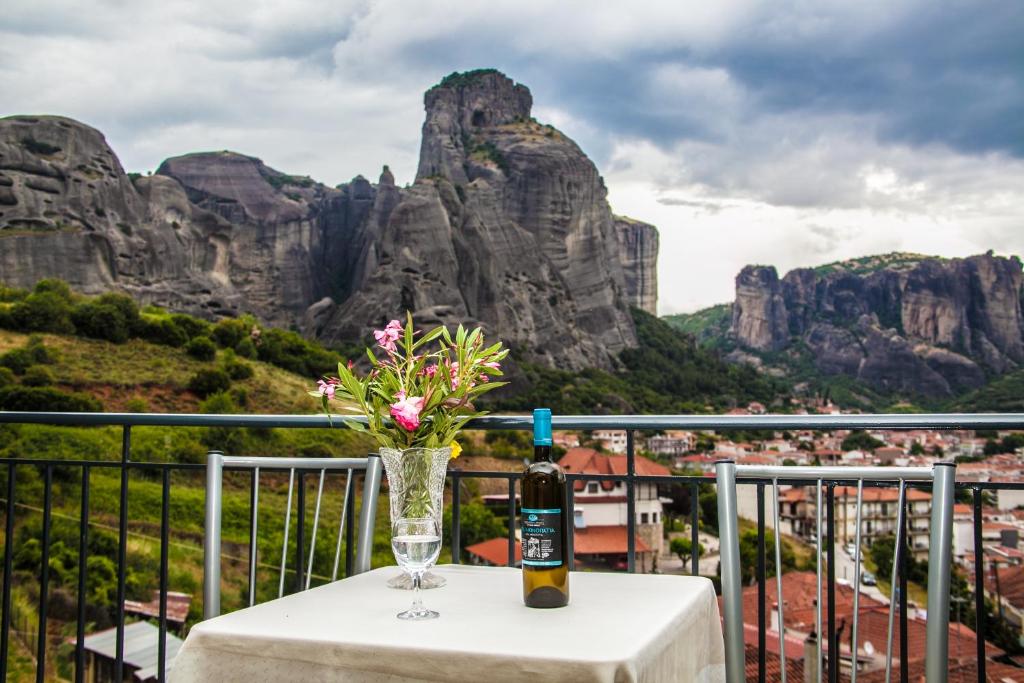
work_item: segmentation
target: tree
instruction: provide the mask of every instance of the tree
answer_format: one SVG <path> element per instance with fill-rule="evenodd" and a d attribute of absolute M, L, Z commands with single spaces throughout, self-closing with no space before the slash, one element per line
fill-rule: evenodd
<path fill-rule="evenodd" d="M 690 538 L 686 537 L 677 537 L 671 540 L 670 547 L 671 552 L 677 555 L 684 564 L 690 561 L 692 554 L 692 542 Z M 704 555 L 706 550 L 702 543 L 698 543 L 697 554 L 698 559 Z"/>
<path fill-rule="evenodd" d="M 912 445 L 910 451 L 911 455 L 919 456 L 925 454 L 925 450 L 921 443 L 915 441 Z"/>
<path fill-rule="evenodd" d="M 740 535 L 739 548 L 743 582 L 750 584 L 756 580 L 756 573 L 758 550 L 758 539 L 756 529 L 748 529 Z M 773 531 L 765 530 L 765 578 L 775 576 L 776 572 L 774 547 L 775 539 Z M 783 539 L 781 545 L 782 572 L 790 571 L 796 568 L 796 559 L 792 547 Z"/>
<path fill-rule="evenodd" d="M 865 451 L 872 451 L 877 448 L 884 446 L 883 442 L 873 437 L 863 430 L 855 430 L 842 441 L 841 448 L 844 451 L 858 450 Z"/>
<path fill-rule="evenodd" d="M 465 548 L 471 545 L 494 538 L 507 537 L 507 527 L 492 511 L 482 504 L 476 501 L 461 505 L 459 518 L 460 524 L 459 532 L 460 544 L 463 555 L 463 559 L 467 559 Z M 443 512 L 443 527 L 451 530 L 451 508 L 449 507 Z"/>

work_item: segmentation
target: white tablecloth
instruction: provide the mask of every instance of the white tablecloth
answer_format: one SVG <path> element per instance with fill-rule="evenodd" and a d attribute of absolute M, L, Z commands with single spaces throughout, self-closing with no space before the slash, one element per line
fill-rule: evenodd
<path fill-rule="evenodd" d="M 400 570 L 394 567 L 380 569 L 203 622 L 194 626 L 173 664 L 172 683 L 211 681 L 217 683 L 256 683 L 262 681 L 336 681 L 404 683 L 411 681 L 596 681 L 611 682 L 725 681 L 723 638 L 713 586 L 706 578 L 573 572 L 570 581 L 571 602 L 566 608 L 544 610 L 525 608 L 521 595 L 521 572 L 517 569 L 446 565 L 433 569 L 449 581 L 443 588 L 423 592 L 425 606 L 441 612 L 439 620 L 404 622 L 394 616 L 410 604 L 412 592 L 388 589 L 384 582 Z"/>

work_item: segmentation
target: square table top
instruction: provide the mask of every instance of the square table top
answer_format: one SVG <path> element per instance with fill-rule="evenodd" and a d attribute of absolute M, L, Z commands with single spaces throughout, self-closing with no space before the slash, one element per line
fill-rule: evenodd
<path fill-rule="evenodd" d="M 263 680 L 369 681 L 518 681 L 526 679 L 588 681 L 724 681 L 724 649 L 717 602 L 711 581 L 702 577 L 574 572 L 570 574 L 570 605 L 562 609 L 529 609 L 522 602 L 521 569 L 444 565 L 432 570 L 447 579 L 447 586 L 422 592 L 424 605 L 441 613 L 437 620 L 414 622 L 398 620 L 396 614 L 411 605 L 412 592 L 387 588 L 385 582 L 400 570 L 396 567 L 382 568 L 202 622 L 193 627 L 171 670 L 171 681 L 253 682 Z"/>

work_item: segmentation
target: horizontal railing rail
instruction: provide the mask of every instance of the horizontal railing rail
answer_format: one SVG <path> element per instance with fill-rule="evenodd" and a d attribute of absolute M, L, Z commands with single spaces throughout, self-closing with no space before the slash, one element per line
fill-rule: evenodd
<path fill-rule="evenodd" d="M 204 472 L 206 464 L 136 461 L 131 459 L 132 427 L 244 427 L 302 429 L 343 428 L 340 416 L 308 415 L 245 415 L 0 412 L 0 424 L 42 424 L 71 427 L 120 427 L 122 434 L 120 458 L 107 460 L 0 458 L 0 474 L 6 470 L 5 529 L 2 617 L 0 625 L 0 679 L 6 678 L 10 648 L 13 535 L 15 528 L 17 471 L 24 466 L 38 469 L 42 483 L 42 560 L 39 572 L 39 636 L 36 641 L 37 681 L 46 678 L 47 607 L 52 499 L 55 475 L 67 467 L 81 470 L 80 549 L 87 549 L 90 526 L 90 475 L 94 470 L 119 471 L 115 671 L 121 669 L 124 659 L 124 610 L 129 528 L 128 510 L 129 472 L 147 472 L 159 479 L 161 494 L 160 559 L 159 563 L 160 635 L 159 680 L 165 680 L 164 638 L 167 628 L 166 599 L 168 588 L 169 511 L 173 472 Z M 626 503 L 626 570 L 636 572 L 636 553 L 638 486 L 651 483 L 664 487 L 682 487 L 689 492 L 688 514 L 693 548 L 699 547 L 701 486 L 715 483 L 714 476 L 688 475 L 661 476 L 637 474 L 635 433 L 673 429 L 726 431 L 747 430 L 977 430 L 1024 429 L 1024 414 L 794 415 L 554 416 L 554 430 L 626 430 L 626 472 L 622 474 L 567 473 L 568 482 L 611 482 L 624 484 Z M 756 487 L 758 552 L 755 575 L 758 588 L 758 681 L 765 682 L 767 667 L 765 589 L 765 487 L 773 485 L 807 486 L 820 478 L 826 487 L 826 532 L 830 598 L 834 597 L 835 512 L 838 486 L 856 485 L 856 478 L 867 474 L 863 487 L 897 487 L 896 480 L 914 478 L 900 468 L 818 467 L 809 478 L 796 473 L 779 479 L 755 466 L 745 466 L 742 484 Z M 461 562 L 461 532 L 462 480 L 495 479 L 508 481 L 508 565 L 515 563 L 516 482 L 523 476 L 520 472 L 483 472 L 451 469 L 452 495 L 451 553 L 454 562 Z M 975 558 L 982 558 L 982 495 L 999 490 L 1024 490 L 1024 482 L 958 481 L 956 491 L 971 498 Z M 84 680 L 87 552 L 79 552 L 75 662 L 75 681 Z M 979 682 L 985 680 L 986 638 L 984 571 L 975 571 L 974 581 Z M 908 681 L 906 558 L 912 547 L 899 556 L 900 680 Z M 531 430 L 531 416 L 501 415 L 475 419 L 465 428 L 483 430 Z M 266 472 L 302 469 L 302 458 L 250 458 Z M 573 519 L 577 493 L 572 485 L 568 486 L 566 512 Z M 700 556 L 694 551 L 690 558 L 690 573 L 699 574 Z M 572 533 L 566 549 L 571 568 L 576 568 Z M 907 525 L 915 515 L 908 502 L 902 518 Z M 927 481 L 907 481 L 907 488 L 929 488 Z M 839 664 L 829 660 L 830 680 L 838 674 Z"/>

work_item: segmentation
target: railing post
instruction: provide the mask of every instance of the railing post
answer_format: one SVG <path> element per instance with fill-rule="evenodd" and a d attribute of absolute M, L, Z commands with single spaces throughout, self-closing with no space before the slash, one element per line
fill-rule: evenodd
<path fill-rule="evenodd" d="M 223 453 L 219 451 L 209 451 L 207 459 L 206 510 L 204 548 L 204 620 L 220 615 L 220 567 L 222 495 L 222 481 Z"/>
<path fill-rule="evenodd" d="M 636 557 L 635 541 L 636 527 L 636 498 L 635 475 L 635 453 L 634 434 L 633 430 L 626 430 L 627 442 L 626 446 L 627 478 L 627 569 L 629 573 L 634 573 L 636 569 L 635 561 Z"/>
<path fill-rule="evenodd" d="M 736 489 L 736 466 L 734 462 L 726 460 L 716 462 L 716 473 L 721 569 L 721 584 L 724 601 L 724 625 L 726 678 L 729 683 L 738 683 L 745 680 L 745 653 L 739 547 Z"/>
<path fill-rule="evenodd" d="M 955 467 L 953 463 L 944 462 L 935 464 L 932 492 L 931 523 L 931 537 L 929 553 L 926 642 L 926 683 L 946 683 L 948 675 L 949 600 L 950 588 L 952 531 L 954 497 Z"/>
<path fill-rule="evenodd" d="M 357 541 L 355 564 L 355 573 L 361 573 L 369 570 L 371 562 L 376 511 L 382 473 L 382 463 L 379 454 L 372 453 L 368 455 L 364 479 L 362 508 L 360 513 L 359 528 L 359 537 Z"/>

